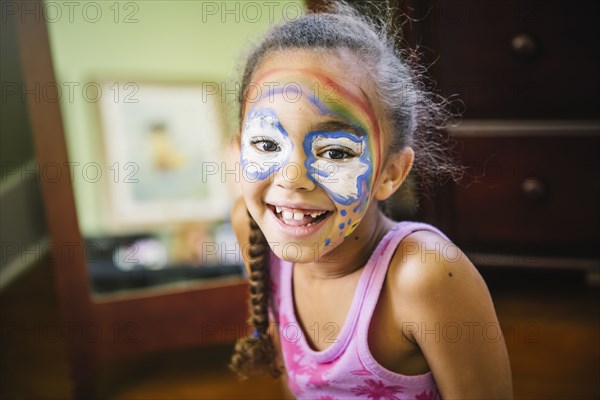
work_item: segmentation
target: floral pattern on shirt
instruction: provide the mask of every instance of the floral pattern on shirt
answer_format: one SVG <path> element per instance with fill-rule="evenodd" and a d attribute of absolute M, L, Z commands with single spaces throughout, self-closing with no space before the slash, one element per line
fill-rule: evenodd
<path fill-rule="evenodd" d="M 286 368 L 288 375 L 291 379 L 288 380 L 290 388 L 294 393 L 299 394 L 303 392 L 298 383 L 302 382 L 307 386 L 315 388 L 325 388 L 331 383 L 326 378 L 332 366 L 332 363 L 317 364 L 305 359 L 306 358 L 298 342 L 302 339 L 299 337 L 288 338 L 286 332 L 286 328 L 290 326 L 289 320 L 284 313 L 280 314 L 281 322 L 281 330 L 280 335 L 282 343 L 282 350 L 286 363 Z M 303 334 L 300 327 L 296 325 L 295 329 L 298 329 L 300 335 Z"/>
<path fill-rule="evenodd" d="M 372 400 L 402 400 L 395 395 L 402 392 L 403 386 L 397 385 L 386 386 L 382 380 L 366 379 L 363 383 L 363 385 L 354 386 L 351 390 L 353 393 L 359 396 L 365 396 Z"/>

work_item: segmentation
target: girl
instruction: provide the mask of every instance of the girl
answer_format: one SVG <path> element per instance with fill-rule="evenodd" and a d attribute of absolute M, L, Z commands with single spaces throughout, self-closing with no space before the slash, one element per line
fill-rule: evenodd
<path fill-rule="evenodd" d="M 456 171 L 428 136 L 435 135 L 440 106 L 421 91 L 415 74 L 376 26 L 347 6 L 338 4 L 332 12 L 304 16 L 272 28 L 249 56 L 243 77 L 240 99 L 240 151 L 243 199 L 237 200 L 231 218 L 242 248 L 247 250 L 246 265 L 249 270 L 252 335 L 239 340 L 230 366 L 242 376 L 264 369 L 276 377 L 281 374 L 281 354 L 290 391 L 298 398 L 344 399 L 355 398 L 388 399 L 475 399 L 512 397 L 510 370 L 506 349 L 487 287 L 465 255 L 434 227 L 420 223 L 390 221 L 378 207 L 399 188 L 414 165 L 423 180 Z"/>

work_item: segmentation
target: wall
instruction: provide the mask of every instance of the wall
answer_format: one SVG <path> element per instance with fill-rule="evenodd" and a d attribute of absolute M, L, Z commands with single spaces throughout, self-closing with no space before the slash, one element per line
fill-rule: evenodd
<path fill-rule="evenodd" d="M 244 50 L 252 39 L 260 36 L 272 21 L 294 17 L 304 10 L 303 1 L 175 1 L 78 1 L 74 2 L 46 1 L 39 9 L 32 1 L 26 5 L 31 8 L 26 18 L 46 17 L 50 38 L 56 77 L 70 160 L 83 166 L 91 162 L 102 163 L 102 146 L 93 84 L 101 79 L 125 79 L 135 81 L 155 80 L 162 81 L 199 81 L 224 82 L 234 77 L 233 71 L 243 58 Z M 43 257 L 48 246 L 41 195 L 38 184 L 43 177 L 37 167 L 27 112 L 27 101 L 34 101 L 36 97 L 50 95 L 46 88 L 50 83 L 42 83 L 30 93 L 25 93 L 21 69 L 15 24 L 18 15 L 2 19 L 0 36 L 2 91 L 0 114 L 1 131 L 0 142 L 1 167 L 0 172 L 0 207 L 1 229 L 0 290 L 4 289 L 21 273 Z M 85 235 L 102 234 L 105 230 L 101 212 L 102 185 L 86 182 L 80 169 L 75 168 L 73 182 L 81 231 Z M 82 89 L 91 82 L 87 92 Z"/>
<path fill-rule="evenodd" d="M 61 104 L 71 162 L 79 162 L 81 169 L 75 169 L 74 186 L 79 222 L 84 235 L 102 234 L 105 230 L 101 213 L 102 185 L 85 180 L 82 167 L 91 162 L 102 163 L 102 142 L 100 136 L 94 83 L 102 79 L 122 79 L 130 81 L 185 81 L 208 80 L 212 82 L 224 82 L 231 78 L 236 65 L 243 59 L 243 51 L 251 39 L 256 38 L 267 28 L 270 22 L 297 16 L 305 8 L 302 1 L 260 1 L 254 2 L 232 1 L 178 1 L 98 2 L 76 2 L 77 6 L 70 10 L 55 2 L 47 2 L 48 24 L 56 76 L 62 89 Z"/>

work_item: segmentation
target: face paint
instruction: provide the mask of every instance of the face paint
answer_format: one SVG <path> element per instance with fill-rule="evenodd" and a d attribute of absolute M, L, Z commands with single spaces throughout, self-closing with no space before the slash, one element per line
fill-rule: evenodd
<path fill-rule="evenodd" d="M 317 69 L 305 68 L 271 68 L 266 72 L 257 76 L 256 82 L 277 82 L 280 86 L 274 87 L 269 85 L 261 90 L 258 96 L 255 92 L 251 93 L 256 102 L 268 97 L 270 101 L 273 95 L 282 92 L 290 97 L 299 94 L 301 98 L 308 99 L 321 115 L 332 115 L 351 122 L 363 132 L 368 134 L 368 140 L 371 144 L 370 149 L 374 175 L 373 182 L 377 181 L 382 160 L 381 135 L 380 127 L 372 105 L 367 102 L 363 96 L 334 80 L 328 75 Z M 285 79 L 278 79 L 279 74 L 285 75 Z M 260 88 L 259 84 L 254 84 L 253 89 Z"/>
<path fill-rule="evenodd" d="M 372 170 L 372 165 L 370 160 L 367 142 L 364 137 L 359 137 L 353 134 L 345 132 L 326 132 L 316 131 L 306 135 L 303 145 L 306 156 L 305 164 L 309 178 L 327 192 L 333 200 L 342 205 L 350 205 L 363 198 L 364 194 L 369 192 L 369 180 Z M 342 217 L 346 212 L 342 210 Z"/>
<path fill-rule="evenodd" d="M 303 254 L 314 254 L 316 246 L 327 251 L 340 245 L 346 237 L 361 226 L 371 202 L 373 186 L 377 180 L 384 150 L 381 145 L 379 124 L 369 98 L 361 86 L 348 81 L 342 69 L 335 71 L 313 68 L 296 67 L 295 63 L 303 64 L 305 59 L 291 61 L 283 58 L 277 60 L 287 68 L 267 68 L 257 74 L 247 97 L 241 146 L 243 166 L 255 165 L 257 181 L 244 181 L 243 189 L 247 207 L 269 241 L 275 243 L 290 238 Z M 319 222 L 307 222 L 302 225 L 288 224 L 276 205 L 309 210 L 327 210 L 327 217 Z M 302 163 L 305 179 L 289 181 L 277 175 L 267 181 L 269 175 L 283 169 L 292 158 Z M 271 248 L 279 258 L 292 258 L 280 248 Z M 322 227 L 311 230 L 310 225 Z M 307 255 L 305 262 L 313 260 Z"/>
<path fill-rule="evenodd" d="M 273 110 L 266 108 L 262 108 L 256 111 L 251 111 L 248 115 L 242 132 L 241 161 L 244 175 L 250 179 L 257 180 L 263 180 L 273 173 L 281 168 L 289 159 L 293 148 L 293 144 L 290 139 L 288 134 L 279 122 Z"/>

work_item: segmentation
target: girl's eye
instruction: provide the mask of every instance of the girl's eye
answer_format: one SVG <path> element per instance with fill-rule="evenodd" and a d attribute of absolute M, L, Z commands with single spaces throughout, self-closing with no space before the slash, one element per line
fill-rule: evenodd
<path fill-rule="evenodd" d="M 325 158 L 336 160 L 351 158 L 355 156 L 355 154 L 349 151 L 342 149 L 329 149 L 324 151 L 318 156 Z"/>
<path fill-rule="evenodd" d="M 270 139 L 262 138 L 258 138 L 256 139 L 251 141 L 251 144 L 258 148 L 260 150 L 264 152 L 272 152 L 281 151 L 281 149 L 279 145 L 274 141 Z"/>

